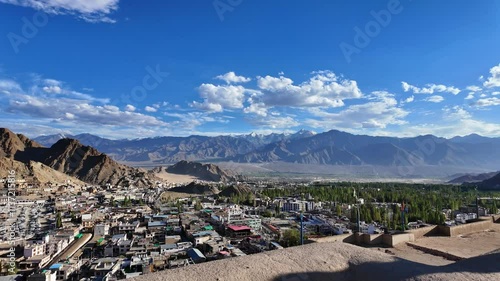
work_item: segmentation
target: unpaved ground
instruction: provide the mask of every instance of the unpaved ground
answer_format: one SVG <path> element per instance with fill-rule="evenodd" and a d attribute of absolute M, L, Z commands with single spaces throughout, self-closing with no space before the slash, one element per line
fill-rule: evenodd
<path fill-rule="evenodd" d="M 181 280 L 200 281 L 301 281 L 386 280 L 419 280 L 423 281 L 438 280 L 456 281 L 463 280 L 500 280 L 500 269 L 498 265 L 500 253 L 475 258 L 458 262 L 444 266 L 430 266 L 405 260 L 380 252 L 340 242 L 331 243 L 316 243 L 241 257 L 209 262 L 173 269 L 138 277 L 132 280 L 156 281 L 177 281 Z"/>
<path fill-rule="evenodd" d="M 455 261 L 448 260 L 442 257 L 429 254 L 419 250 L 413 248 L 409 246 L 405 243 L 402 243 L 393 248 L 388 249 L 395 254 L 395 256 L 406 260 L 428 265 L 435 266 L 441 266 L 451 264 Z"/>
<path fill-rule="evenodd" d="M 154 173 L 157 177 L 166 181 L 169 183 L 182 184 L 188 184 L 199 178 L 188 175 L 184 175 L 168 173 L 164 171 L 163 171 L 159 173 Z"/>
<path fill-rule="evenodd" d="M 187 198 L 195 196 L 197 196 L 197 194 L 182 193 L 178 192 L 164 191 L 160 196 L 160 201 L 161 199 L 168 200 L 170 197 L 170 200 L 174 200 L 180 198 Z"/>
<path fill-rule="evenodd" d="M 437 250 L 457 256 L 467 258 L 478 256 L 500 249 L 500 224 L 493 224 L 493 227 L 488 231 L 469 234 L 457 237 L 426 237 L 413 242 L 413 244 Z"/>

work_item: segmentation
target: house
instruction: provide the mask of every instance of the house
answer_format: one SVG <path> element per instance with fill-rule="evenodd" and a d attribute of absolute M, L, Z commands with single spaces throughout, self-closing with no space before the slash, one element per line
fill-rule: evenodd
<path fill-rule="evenodd" d="M 90 269 L 91 273 L 96 277 L 102 280 L 102 279 L 108 278 L 114 274 L 120 269 L 120 265 L 119 260 L 118 258 L 112 258 L 106 257 L 108 258 L 102 258 L 94 261 L 91 266 Z"/>
<path fill-rule="evenodd" d="M 99 237 L 103 237 L 109 235 L 110 225 L 108 224 L 96 224 L 94 227 L 94 236 Z"/>
<path fill-rule="evenodd" d="M 88 229 L 92 229 L 94 225 L 94 222 L 92 218 L 92 214 L 82 214 L 81 218 L 82 222 L 82 227 Z"/>
<path fill-rule="evenodd" d="M 201 251 L 195 248 L 192 248 L 187 251 L 188 256 L 196 263 L 198 263 L 206 261 L 206 257 L 201 253 Z"/>
<path fill-rule="evenodd" d="M 236 238 L 240 238 L 247 237 L 252 235 L 251 230 L 251 228 L 247 226 L 240 226 L 232 225 L 228 225 L 227 228 L 227 232 L 229 237 Z"/>

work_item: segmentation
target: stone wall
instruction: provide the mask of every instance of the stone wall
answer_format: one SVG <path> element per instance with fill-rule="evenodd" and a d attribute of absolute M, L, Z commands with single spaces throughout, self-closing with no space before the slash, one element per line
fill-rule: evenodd
<path fill-rule="evenodd" d="M 406 232 L 414 234 L 413 235 L 415 240 L 418 239 L 425 237 L 423 236 L 439 235 L 439 231 L 437 226 L 436 225 L 432 225 L 432 226 L 425 227 L 409 230 Z"/>
<path fill-rule="evenodd" d="M 360 237 L 362 238 L 361 241 L 363 244 L 372 245 L 376 245 L 383 244 L 383 235 L 385 234 L 364 234 Z"/>
<path fill-rule="evenodd" d="M 311 238 L 304 242 L 315 243 L 319 243 L 336 242 L 355 243 L 356 241 L 356 239 L 353 234 L 344 234 L 340 235 L 337 235 L 324 237 L 318 238 Z"/>
<path fill-rule="evenodd" d="M 493 217 L 492 215 L 493 222 L 496 223 L 500 223 L 500 215 L 494 215 Z"/>
<path fill-rule="evenodd" d="M 388 246 L 393 247 L 401 243 L 412 242 L 416 241 L 415 240 L 413 233 L 401 233 L 399 234 L 392 235 L 388 234 L 384 234 L 382 238 L 384 244 Z"/>

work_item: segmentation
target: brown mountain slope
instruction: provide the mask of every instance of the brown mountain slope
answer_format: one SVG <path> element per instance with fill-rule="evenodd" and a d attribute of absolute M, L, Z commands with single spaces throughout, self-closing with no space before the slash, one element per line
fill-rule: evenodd
<path fill-rule="evenodd" d="M 38 184 L 55 183 L 69 183 L 78 185 L 82 186 L 86 184 L 76 178 L 69 176 L 61 172 L 55 170 L 39 162 L 32 161 L 25 163 L 8 158 L 4 157 L 0 157 L 0 178 L 4 178 L 9 175 L 9 171 L 14 170 L 15 172 L 15 180 L 25 179 L 29 179 L 29 183 L 33 184 L 40 183 Z"/>
<path fill-rule="evenodd" d="M 44 148 L 39 144 L 20 134 L 17 135 L 7 129 L 0 129 L 0 157 L 6 172 L 10 166 L 19 171 L 19 177 L 23 174 L 33 174 L 32 170 L 41 171 L 43 170 L 50 175 L 46 179 L 56 178 L 66 181 L 67 179 L 59 174 L 65 174 L 70 179 L 74 177 L 84 182 L 92 184 L 103 185 L 109 184 L 114 185 L 122 185 L 127 186 L 131 184 L 140 187 L 153 186 L 157 178 L 143 170 L 129 167 L 118 163 L 106 155 L 89 146 L 85 146 L 73 139 L 61 139 L 49 148 Z M 39 173 L 40 181 L 45 180 L 43 173 Z M 56 174 L 48 170 L 47 168 L 55 169 Z M 8 161 L 3 159 L 12 159 L 17 161 Z M 36 162 L 44 165 L 37 165 Z"/>
<path fill-rule="evenodd" d="M 234 196 L 235 195 L 242 195 L 250 193 L 252 193 L 252 189 L 250 187 L 243 185 L 231 185 L 223 190 L 218 194 L 219 196 L 230 197 Z"/>
<path fill-rule="evenodd" d="M 143 170 L 129 167 L 118 163 L 106 155 L 89 146 L 85 146 L 73 139 L 61 139 L 50 148 L 45 149 L 39 160 L 39 161 L 56 170 L 75 177 L 85 182 L 102 185 L 108 184 L 115 185 L 124 185 L 133 184 L 137 186 L 149 186 L 154 184 L 155 178 Z"/>
<path fill-rule="evenodd" d="M 13 158 L 15 154 L 19 151 L 23 151 L 27 148 L 32 148 L 43 147 L 34 141 L 33 141 L 21 134 L 16 134 L 8 129 L 4 128 L 0 128 L 0 157 L 4 157 Z"/>
<path fill-rule="evenodd" d="M 235 180 L 234 176 L 230 175 L 225 171 L 221 169 L 216 165 L 212 164 L 203 164 L 196 162 L 185 161 L 183 160 L 167 168 L 166 171 L 169 173 L 177 174 L 190 175 L 198 178 L 202 180 L 220 182 L 234 181 Z"/>

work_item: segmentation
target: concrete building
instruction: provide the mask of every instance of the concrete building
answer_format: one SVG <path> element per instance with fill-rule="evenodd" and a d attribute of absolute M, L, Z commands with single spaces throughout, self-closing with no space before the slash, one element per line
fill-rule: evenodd
<path fill-rule="evenodd" d="M 110 225 L 108 224 L 98 224 L 94 226 L 94 236 L 98 236 L 103 237 L 109 235 Z"/>

